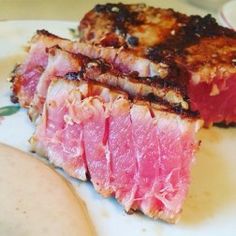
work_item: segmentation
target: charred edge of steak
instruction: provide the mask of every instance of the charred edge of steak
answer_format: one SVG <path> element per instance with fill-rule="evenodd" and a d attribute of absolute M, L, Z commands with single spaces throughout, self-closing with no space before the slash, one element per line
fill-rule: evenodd
<path fill-rule="evenodd" d="M 19 103 L 19 99 L 15 94 L 11 94 L 10 97 L 10 101 L 15 104 L 18 103 Z"/>
<path fill-rule="evenodd" d="M 11 83 L 11 88 L 12 94 L 10 96 L 10 101 L 15 104 L 18 103 L 19 103 L 19 99 L 17 95 L 16 89 L 14 87 L 14 83 L 16 79 L 18 68 L 19 70 L 20 64 L 16 64 L 10 74 L 9 82 Z"/>
<path fill-rule="evenodd" d="M 65 76 L 67 79 L 72 81 L 74 80 L 78 80 L 83 77 L 87 67 L 88 63 L 90 63 L 93 59 L 90 58 L 81 54 L 75 54 L 68 51 L 62 49 L 59 45 L 56 45 L 49 48 L 46 48 L 46 52 L 53 56 L 55 56 L 56 52 L 58 49 L 64 51 L 69 54 L 70 54 L 71 57 L 77 60 L 82 61 L 81 66 L 81 68 L 79 72 L 78 71 L 74 71 L 68 72 Z"/>
<path fill-rule="evenodd" d="M 118 47 L 122 46 L 126 47 L 128 43 L 132 47 L 139 46 L 139 38 L 128 34 L 128 26 L 136 26 L 149 23 L 145 21 L 145 12 L 149 9 L 153 10 L 154 9 L 156 10 L 156 14 L 159 14 L 161 8 L 155 8 L 148 6 L 145 4 L 124 4 L 120 3 L 116 4 L 109 4 L 111 3 L 103 5 L 100 4 L 96 5 L 93 11 L 104 14 L 109 17 L 113 25 L 113 32 L 124 38 L 127 44 L 123 45 L 120 45 L 120 42 L 116 42 L 107 36 L 105 42 L 102 39 L 101 44 L 104 46 L 109 46 Z M 183 24 L 187 22 L 188 16 L 184 14 L 177 12 L 172 9 L 167 9 L 171 15 L 175 18 L 179 24 Z M 142 10 L 137 11 L 131 7 L 136 6 Z M 115 39 L 119 41 L 116 37 Z"/>
<path fill-rule="evenodd" d="M 128 39 L 128 41 L 129 45 L 133 47 L 138 46 L 139 42 L 139 41 L 138 37 L 132 36 L 131 35 Z"/>
<path fill-rule="evenodd" d="M 167 88 L 172 89 L 178 91 L 182 94 L 184 100 L 187 101 L 189 100 L 187 93 L 187 89 L 188 83 L 191 77 L 191 75 L 189 71 L 184 67 L 183 66 L 172 61 L 171 63 L 167 62 L 166 64 L 168 65 L 167 70 L 168 70 L 168 74 L 164 79 L 160 77 L 156 76 L 152 77 L 140 77 L 136 76 L 136 79 L 140 80 L 144 83 L 149 84 L 152 86 L 156 86 L 160 88 Z"/>
<path fill-rule="evenodd" d="M 17 72 L 19 67 L 20 67 L 20 64 L 16 64 L 10 74 L 10 77 L 9 82 L 13 83 L 15 79 L 16 75 Z"/>
<path fill-rule="evenodd" d="M 157 76 L 149 77 L 140 77 L 139 78 L 138 73 L 132 72 L 133 73 L 124 74 L 112 67 L 113 66 L 105 61 L 106 60 L 100 59 L 89 59 L 87 66 L 87 68 L 91 65 L 96 66 L 101 72 L 101 74 L 108 72 L 118 77 L 127 77 L 134 81 L 135 82 L 141 83 L 159 88 L 164 89 L 172 89 L 176 91 L 179 91 L 183 97 L 184 101 L 188 101 L 189 99 L 187 95 L 187 90 L 186 88 L 187 82 L 190 76 L 189 72 L 186 69 L 176 65 L 172 63 L 172 65 L 167 69 L 171 71 L 170 72 L 166 78 L 162 79 L 163 78 Z M 178 80 L 175 78 L 179 78 Z"/>
<path fill-rule="evenodd" d="M 150 93 L 146 96 L 132 96 L 126 91 L 119 87 L 119 88 L 109 85 L 101 83 L 97 81 L 92 81 L 92 83 L 94 83 L 99 84 L 112 90 L 119 91 L 127 95 L 129 99 L 129 100 L 134 101 L 139 100 L 137 101 L 142 101 L 151 103 L 164 106 L 165 107 L 165 111 L 168 112 L 172 113 L 177 114 L 185 118 L 196 119 L 200 117 L 199 112 L 195 111 L 187 110 L 189 109 L 184 109 L 180 103 L 170 103 L 162 98 L 152 93 Z"/>
<path fill-rule="evenodd" d="M 160 97 L 157 96 L 152 93 L 147 94 L 149 95 L 139 98 L 142 100 L 148 101 L 149 102 L 158 104 L 163 105 L 166 107 L 168 112 L 174 113 L 182 116 L 187 118 L 200 118 L 200 116 L 199 112 L 195 111 L 188 110 L 183 108 L 179 103 L 172 104 L 165 100 Z"/>
<path fill-rule="evenodd" d="M 139 25 L 143 23 L 144 22 L 137 17 L 139 13 L 134 11 L 130 11 L 129 6 L 121 3 L 115 4 L 114 4 L 109 3 L 104 5 L 98 4 L 94 7 L 94 11 L 100 13 L 105 13 L 110 15 L 108 16 L 112 19 L 113 23 L 113 31 L 117 31 L 119 35 L 125 38 L 126 38 L 128 32 L 127 31 L 127 26 L 128 24 L 133 25 Z M 138 38 L 131 35 L 128 39 L 128 43 L 132 46 L 137 46 L 138 44 Z M 116 47 L 120 47 L 120 44 L 116 42 L 113 42 L 112 46 Z M 147 6 L 144 4 L 142 4 L 143 7 Z M 110 43 L 111 45 L 112 41 L 112 39 Z"/>
<path fill-rule="evenodd" d="M 171 90 L 175 91 L 180 93 L 183 98 L 183 100 L 189 103 L 189 98 L 187 95 L 186 83 L 180 80 L 187 79 L 190 76 L 188 72 L 182 68 L 178 67 L 174 70 L 174 64 L 173 69 L 171 74 L 170 72 L 167 78 L 163 79 L 157 76 L 149 77 L 139 77 L 137 73 L 134 72 L 129 74 L 124 74 L 112 67 L 113 66 L 102 59 L 92 59 L 83 55 L 79 54 L 74 54 L 69 52 L 73 57 L 81 59 L 84 61 L 82 69 L 78 72 L 73 72 L 67 73 L 66 78 L 69 80 L 74 80 L 87 79 L 85 75 L 88 70 L 98 69 L 100 75 L 106 73 L 110 73 L 115 76 L 123 78 L 127 77 L 128 78 L 135 83 L 142 83 L 154 87 L 162 89 Z M 174 109 L 176 112 L 179 111 L 178 113 L 185 112 L 179 108 L 180 104 L 174 104 Z M 189 116 L 194 116 L 197 114 L 193 113 Z M 123 89 L 119 87 L 118 89 L 123 91 Z M 161 99 L 157 99 L 159 102 L 163 99 L 159 98 Z M 175 80 L 178 76 L 179 80 Z M 151 101 L 150 98 L 149 96 L 149 101 Z M 153 101 L 155 102 L 155 98 Z"/>
<path fill-rule="evenodd" d="M 119 40 L 114 34 L 110 33 L 110 34 L 108 33 L 105 38 L 100 41 L 101 46 L 106 47 L 111 47 L 118 48 L 122 46 Z M 122 45 L 126 48 L 127 48 L 127 45 Z"/>
<path fill-rule="evenodd" d="M 14 103 L 18 103 L 18 98 L 16 94 L 16 92 L 14 88 L 14 82 L 16 81 L 17 73 L 18 70 L 20 66 L 20 64 L 16 64 L 10 74 L 9 81 L 11 84 L 11 89 L 13 94 L 11 95 L 10 100 Z"/>
<path fill-rule="evenodd" d="M 146 96 L 136 95 L 138 96 L 132 96 L 126 91 L 120 87 L 116 87 L 98 82 L 99 81 L 93 81 L 93 83 L 101 84 L 104 86 L 109 88 L 113 90 L 118 90 L 126 93 L 131 101 L 139 99 L 140 100 L 147 101 L 151 103 L 154 103 L 165 106 L 169 112 L 178 114 L 185 117 L 194 118 L 199 118 L 199 113 L 191 110 L 184 109 L 180 103 L 174 103 L 172 104 L 160 97 L 159 97 L 152 93 L 150 93 Z M 174 81 L 168 80 L 164 80 L 157 77 L 155 78 L 141 78 L 131 74 L 130 77 L 131 81 L 133 79 L 137 82 L 143 81 L 144 83 L 156 86 L 160 88 L 165 88 L 169 90 L 171 89 L 174 90 L 180 91 L 179 87 L 177 85 Z M 189 98 L 188 99 L 187 94 L 184 98 L 184 100 L 188 102 Z M 107 70 L 107 72 L 114 73 L 114 71 L 111 71 Z M 84 75 L 79 78 L 84 78 Z M 121 74 L 120 74 L 120 76 L 125 76 Z"/>
<path fill-rule="evenodd" d="M 219 26 L 215 19 L 209 14 L 203 17 L 197 15 L 193 15 L 189 17 L 188 22 L 182 27 L 173 35 L 172 35 L 163 43 L 161 43 L 152 47 L 147 50 L 147 58 L 153 61 L 158 62 L 168 61 L 172 62 L 175 57 L 179 55 L 184 55 L 186 48 L 190 46 L 198 43 L 202 38 L 218 36 L 226 36 L 236 38 L 236 32 L 230 29 L 225 28 L 221 26 Z"/>
<path fill-rule="evenodd" d="M 100 73 L 105 73 L 109 71 L 109 72 L 111 71 L 115 72 L 115 70 L 113 69 L 111 64 L 107 63 L 104 59 L 100 58 L 101 59 L 95 59 L 89 58 L 89 63 L 88 61 L 87 68 L 89 68 L 95 66 L 102 72 Z M 118 74 L 118 71 L 117 72 Z"/>
<path fill-rule="evenodd" d="M 86 56 L 81 54 L 77 54 L 67 51 L 70 55 L 83 61 L 83 67 L 79 73 L 79 77 L 83 79 L 86 69 L 91 69 L 89 68 L 95 67 L 99 70 L 101 74 L 108 72 L 118 77 L 127 77 L 136 82 L 141 83 L 159 88 L 164 89 L 172 89 L 180 92 L 183 97 L 184 101 L 188 101 L 189 99 L 187 95 L 186 85 L 187 83 L 180 80 L 185 80 L 187 81 L 190 76 L 189 72 L 183 67 L 177 65 L 173 63 L 168 68 L 170 71 L 165 79 L 157 76 L 149 77 L 138 77 L 138 73 L 134 72 L 125 74 L 116 69 L 112 65 L 101 58 L 97 59 L 90 58 Z M 75 73 L 70 79 L 76 80 Z M 55 47 L 60 49 L 60 46 L 54 46 Z M 179 78 L 178 80 L 175 78 Z"/>
<path fill-rule="evenodd" d="M 152 93 L 150 93 L 146 96 L 131 96 L 128 92 L 114 86 L 102 83 L 97 81 L 91 80 L 87 80 L 84 76 L 80 76 L 80 75 L 79 71 L 78 73 L 71 72 L 66 74 L 66 75 L 62 77 L 58 77 L 58 78 L 77 83 L 79 83 L 79 81 L 83 80 L 90 84 L 96 84 L 120 93 L 126 95 L 129 100 L 133 102 L 138 101 L 147 102 L 151 104 L 154 104 L 159 105 L 163 107 L 163 109 L 159 108 L 162 110 L 166 112 L 173 113 L 179 115 L 184 118 L 195 119 L 199 119 L 200 117 L 199 113 L 197 111 L 193 111 L 182 108 L 181 104 L 178 103 L 172 104 L 160 97 L 159 97 Z M 71 78 L 72 75 L 72 80 Z"/>
<path fill-rule="evenodd" d="M 72 81 L 76 81 L 82 79 L 80 78 L 84 78 L 83 77 L 84 72 L 82 71 L 78 71 L 80 72 L 69 72 L 64 76 L 66 80 Z"/>
<path fill-rule="evenodd" d="M 36 36 L 39 35 L 37 36 L 42 36 L 40 35 L 50 37 L 56 39 L 54 38 L 59 39 L 64 39 L 65 41 L 65 38 L 60 37 L 57 35 L 51 33 L 44 29 L 40 29 L 42 30 L 37 30 L 36 32 Z M 67 38 L 66 40 L 68 40 Z"/>
<path fill-rule="evenodd" d="M 236 122 L 227 123 L 223 122 L 219 122 L 221 123 L 214 123 L 214 126 L 221 128 L 233 128 L 231 127 L 236 128 Z"/>

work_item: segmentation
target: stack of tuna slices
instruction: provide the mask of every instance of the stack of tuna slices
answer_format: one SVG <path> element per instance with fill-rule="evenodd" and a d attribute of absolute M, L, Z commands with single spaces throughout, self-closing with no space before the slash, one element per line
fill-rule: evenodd
<path fill-rule="evenodd" d="M 190 181 L 190 170 L 199 142 L 195 139 L 203 119 L 207 125 L 217 122 L 231 123 L 236 121 L 236 69 L 235 65 L 236 51 L 236 33 L 219 26 L 212 17 L 188 16 L 173 11 L 148 7 L 141 5 L 107 4 L 97 6 L 84 16 L 79 26 L 80 38 L 75 41 L 60 38 L 43 30 L 38 31 L 31 40 L 28 54 L 23 63 L 15 68 L 12 75 L 12 99 L 19 102 L 21 106 L 29 109 L 29 116 L 36 125 L 36 130 L 31 140 L 33 150 L 46 157 L 55 165 L 62 168 L 70 175 L 81 180 L 90 180 L 96 190 L 105 197 L 114 196 L 124 207 L 126 211 L 140 210 L 147 216 L 173 222 L 177 220 L 187 193 Z"/>

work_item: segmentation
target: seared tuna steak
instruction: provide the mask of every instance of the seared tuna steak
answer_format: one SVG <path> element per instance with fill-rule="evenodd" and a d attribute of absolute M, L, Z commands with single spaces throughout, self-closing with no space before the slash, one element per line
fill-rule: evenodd
<path fill-rule="evenodd" d="M 111 62 L 121 71 L 130 72 L 136 71 L 141 76 L 146 76 L 151 77 L 155 75 L 165 80 L 173 80 L 181 85 L 186 89 L 190 102 L 192 110 L 198 111 L 207 124 L 218 122 L 236 122 L 236 112 L 235 108 L 236 100 L 236 95 L 235 91 L 236 85 L 236 32 L 232 30 L 219 26 L 213 18 L 209 15 L 203 17 L 197 16 L 189 16 L 176 12 L 171 9 L 164 9 L 148 7 L 144 4 L 125 5 L 126 4 L 113 4 L 97 5 L 94 9 L 87 13 L 80 23 L 79 28 L 82 43 L 90 43 L 91 47 L 81 47 L 80 52 L 88 56 L 95 57 L 102 57 Z M 93 46 L 93 50 L 89 49 Z"/>
<path fill-rule="evenodd" d="M 200 125 L 199 121 L 188 112 L 178 113 L 170 106 L 142 100 L 130 100 L 127 94 L 119 90 L 115 90 L 98 83 L 82 80 L 70 81 L 66 78 L 53 78 L 49 88 L 43 112 L 31 141 L 35 151 L 48 157 L 51 162 L 62 168 L 72 176 L 84 180 L 89 176 L 96 190 L 104 196 L 114 196 L 124 207 L 126 211 L 135 210 L 140 210 L 145 214 L 154 218 L 160 218 L 169 222 L 175 222 L 181 210 L 183 202 L 186 196 L 190 180 L 190 168 L 194 158 L 194 154 L 198 146 L 195 135 Z"/>

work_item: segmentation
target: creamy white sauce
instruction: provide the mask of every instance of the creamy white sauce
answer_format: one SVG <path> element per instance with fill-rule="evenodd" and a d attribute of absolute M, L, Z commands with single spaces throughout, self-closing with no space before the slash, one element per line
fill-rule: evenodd
<path fill-rule="evenodd" d="M 71 235 L 69 236 L 78 235 L 94 235 L 93 227 L 89 219 L 85 208 L 82 201 L 75 195 L 69 185 L 51 168 L 35 158 L 31 157 L 25 153 L 5 145 L 0 144 L 0 235 L 5 235 L 9 236 L 14 235 L 21 236 L 31 235 L 35 236 L 40 235 Z"/>

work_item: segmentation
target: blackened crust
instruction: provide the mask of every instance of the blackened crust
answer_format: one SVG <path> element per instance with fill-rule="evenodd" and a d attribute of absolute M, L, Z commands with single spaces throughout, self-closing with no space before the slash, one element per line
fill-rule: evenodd
<path fill-rule="evenodd" d="M 59 39 L 66 39 L 64 38 L 63 38 L 51 33 L 44 29 L 40 29 L 42 30 L 37 30 L 36 32 L 36 36 L 45 36 L 50 38 L 50 37 L 54 39 L 56 38 Z"/>
<path fill-rule="evenodd" d="M 236 32 L 230 29 L 218 25 L 216 21 L 211 15 L 201 16 L 195 15 L 189 16 L 176 12 L 171 9 L 164 9 L 149 7 L 144 4 L 135 4 L 131 5 L 119 4 L 106 4 L 104 5 L 97 5 L 94 9 L 87 13 L 80 23 L 79 30 L 81 34 L 80 41 L 105 47 L 107 46 L 120 47 L 132 57 L 135 62 L 139 60 L 138 58 L 144 58 L 157 65 L 161 63 L 168 66 L 167 72 L 163 79 L 168 80 L 174 80 L 183 91 L 187 88 L 191 73 L 197 73 L 203 82 L 210 82 L 223 70 L 235 73 L 236 69 L 235 65 L 236 57 L 235 51 L 236 45 Z M 117 25 L 117 21 L 124 15 L 128 17 L 127 21 L 120 20 Z M 139 68 L 139 73 L 144 73 L 147 68 Z M 129 71 L 133 70 L 132 65 L 127 65 Z"/>

